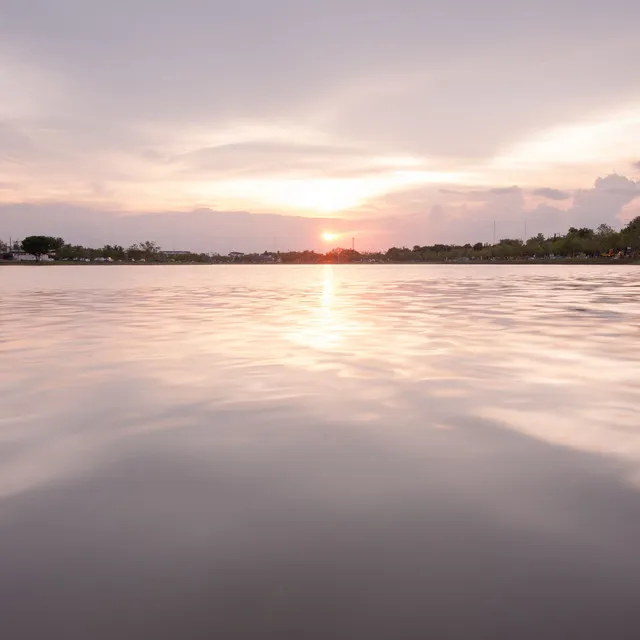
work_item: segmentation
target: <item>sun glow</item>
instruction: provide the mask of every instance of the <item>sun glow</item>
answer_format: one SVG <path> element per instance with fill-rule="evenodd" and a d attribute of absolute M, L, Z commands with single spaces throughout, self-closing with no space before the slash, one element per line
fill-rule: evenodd
<path fill-rule="evenodd" d="M 324 241 L 329 242 L 335 241 L 339 236 L 339 234 L 333 232 L 325 231 L 326 232 L 322 232 L 321 237 Z"/>
<path fill-rule="evenodd" d="M 240 181 L 224 186 L 230 197 L 250 198 L 254 203 L 260 203 L 264 206 L 290 210 L 299 213 L 331 214 L 359 206 L 370 197 L 376 188 L 364 180 L 332 179 L 292 179 L 267 178 L 260 180 Z"/>

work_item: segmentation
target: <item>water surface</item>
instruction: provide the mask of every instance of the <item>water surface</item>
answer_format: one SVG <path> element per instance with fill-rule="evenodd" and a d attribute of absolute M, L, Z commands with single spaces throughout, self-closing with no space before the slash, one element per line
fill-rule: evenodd
<path fill-rule="evenodd" d="M 4 638 L 110 639 L 118 638 L 259 639 L 639 638 L 640 630 L 640 269 L 631 266 L 350 266 L 78 267 L 1 267 L 0 276 L 0 616 Z"/>

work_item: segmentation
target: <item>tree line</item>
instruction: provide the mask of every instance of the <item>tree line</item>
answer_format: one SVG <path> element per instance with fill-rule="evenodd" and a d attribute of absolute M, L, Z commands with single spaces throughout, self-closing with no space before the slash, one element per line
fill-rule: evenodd
<path fill-rule="evenodd" d="M 69 244 L 59 237 L 29 236 L 12 247 L 0 242 L 0 253 L 5 260 L 11 260 L 13 251 L 22 250 L 39 260 L 46 255 L 57 261 L 175 263 L 236 263 L 255 264 L 272 262 L 298 264 L 373 262 L 428 262 L 545 259 L 557 258 L 570 259 L 586 258 L 591 259 L 640 259 L 640 215 L 618 231 L 605 224 L 599 225 L 596 229 L 571 227 L 566 234 L 549 237 L 539 234 L 526 240 L 505 238 L 494 244 L 481 243 L 458 245 L 452 244 L 416 245 L 412 247 L 392 247 L 385 252 L 360 252 L 350 249 L 336 248 L 324 253 L 309 250 L 301 251 L 253 253 L 248 254 L 233 252 L 226 256 L 215 254 L 164 251 L 154 241 L 144 241 L 125 248 L 119 245 L 106 245 L 99 249 Z"/>
<path fill-rule="evenodd" d="M 20 242 L 15 242 L 11 248 L 0 240 L 0 252 L 3 258 L 11 260 L 13 252 L 21 250 L 35 257 L 38 262 L 43 256 L 47 256 L 57 261 L 74 262 L 91 262 L 100 261 L 123 262 L 152 262 L 163 263 L 171 261 L 176 262 L 210 262 L 210 255 L 188 252 L 172 253 L 171 257 L 156 243 L 151 240 L 133 244 L 127 248 L 119 245 L 106 245 L 101 248 L 94 248 L 66 243 L 63 238 L 46 236 L 28 236 Z"/>
<path fill-rule="evenodd" d="M 394 247 L 388 250 L 385 254 L 388 260 L 393 262 L 416 261 L 439 261 L 467 259 L 488 260 L 544 259 L 557 258 L 571 259 L 582 258 L 640 258 L 640 215 L 618 232 L 606 224 L 601 224 L 596 229 L 571 227 L 566 234 L 547 237 L 540 233 L 526 240 L 509 238 L 500 239 L 496 244 L 481 243 L 460 245 L 437 244 L 428 246 L 415 246 L 411 249 Z"/>

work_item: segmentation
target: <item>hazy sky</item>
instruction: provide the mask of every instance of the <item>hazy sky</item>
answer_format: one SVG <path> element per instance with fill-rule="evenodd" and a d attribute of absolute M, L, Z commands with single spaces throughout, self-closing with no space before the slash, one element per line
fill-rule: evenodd
<path fill-rule="evenodd" d="M 361 248 L 442 241 L 490 240 L 494 218 L 501 236 L 522 236 L 526 218 L 528 233 L 562 231 L 569 224 L 619 223 L 640 212 L 640 4 L 634 0 L 556 0 L 552 3 L 487 0 L 432 1 L 320 0 L 168 0 L 0 0 L 0 237 L 45 231 L 86 242 L 129 241 L 148 237 L 203 250 L 290 247 L 315 244 L 322 228 L 358 237 Z M 278 214 L 257 220 L 243 212 Z"/>

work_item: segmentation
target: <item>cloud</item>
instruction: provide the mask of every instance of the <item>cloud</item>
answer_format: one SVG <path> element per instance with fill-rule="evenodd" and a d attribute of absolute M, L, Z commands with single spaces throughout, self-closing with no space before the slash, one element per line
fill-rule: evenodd
<path fill-rule="evenodd" d="M 293 3 L 286 0 L 225 2 L 114 0 L 97 8 L 82 0 L 66 0 L 63 9 L 48 1 L 36 12 L 31 1 L 9 4 L 0 23 L 0 118 L 8 118 L 35 143 L 29 160 L 38 166 L 38 176 L 20 176 L 24 198 L 32 197 L 34 184 L 48 183 L 68 200 L 81 201 L 85 192 L 73 188 L 77 182 L 127 182 L 126 188 L 111 187 L 124 207 L 156 207 L 155 193 L 171 190 L 162 160 L 180 158 L 185 170 L 172 178 L 186 182 L 191 163 L 222 178 L 229 174 L 309 171 L 331 175 L 360 170 L 360 159 L 344 157 L 339 147 L 362 150 L 365 157 L 411 155 L 431 160 L 440 171 L 465 171 L 487 163 L 502 150 L 516 148 L 519 142 L 565 122 L 590 121 L 591 115 L 634 100 L 628 79 L 635 71 L 633 58 L 619 55 L 636 38 L 631 26 L 640 10 L 619 0 L 575 14 L 571 0 L 558 0 L 552 25 L 545 10 L 523 2 L 505 14 L 502 0 L 462 0 L 453 4 L 400 2 L 401 11 L 387 3 L 358 0 L 324 3 Z M 241 127 L 281 129 L 283 152 L 257 139 L 216 139 Z M 298 133 L 312 131 L 327 137 L 329 155 Z M 598 157 L 608 163 L 617 158 L 618 138 Z M 533 59 L 541 28 L 545 34 L 545 57 Z M 190 187 L 184 190 L 184 208 L 192 207 L 198 200 Z M 608 30 L 599 29 L 594 14 L 607 21 Z M 625 120 L 618 136 L 631 140 Z M 527 159 L 520 157 L 519 171 L 528 172 Z M 502 179 L 509 183 L 523 182 L 521 175 Z M 540 90 L 555 99 L 539 101 Z M 561 135 L 562 149 L 573 149 Z M 593 87 L 593 76 L 600 78 L 597 92 Z M 558 145 L 550 145 L 552 160 Z M 555 60 L 551 74 L 547 59 Z"/>
<path fill-rule="evenodd" d="M 485 193 L 484 191 L 477 191 L 460 189 L 446 188 L 442 188 L 438 190 L 442 194 L 448 195 L 465 196 L 473 197 L 476 196 L 480 197 L 484 197 Z"/>
<path fill-rule="evenodd" d="M 365 202 L 375 217 L 419 213 L 440 205 L 454 217 L 440 230 L 447 234 L 471 210 L 516 220 L 526 208 L 529 192 L 513 185 L 549 185 L 574 190 L 633 156 L 638 127 L 638 98 L 628 80 L 636 72 L 634 56 L 620 55 L 638 42 L 634 29 L 640 9 L 626 0 L 612 0 L 605 6 L 588 0 L 588 10 L 575 13 L 573 0 L 556 0 L 552 23 L 541 3 L 517 3 L 505 14 L 503 0 L 420 3 L 399 0 L 399 5 L 353 0 L 292 4 L 289 0 L 224 2 L 117 0 L 95 6 L 82 0 L 57 3 L 27 1 L 7 5 L 0 24 L 0 173 L 5 183 L 0 198 L 6 201 L 71 203 L 92 210 L 140 211 L 192 210 L 198 207 L 311 215 L 340 214 Z M 452 190 L 438 194 L 425 184 L 436 182 Z M 413 173 L 392 158 L 414 159 Z M 545 56 L 533 56 L 545 32 Z M 556 174 L 558 160 L 570 178 Z M 608 192 L 623 201 L 630 194 Z M 550 189 L 542 197 L 558 201 Z M 555 98 L 541 101 L 541 93 Z"/>
<path fill-rule="evenodd" d="M 281 175 L 285 173 L 289 175 L 332 174 L 337 171 L 358 174 L 359 170 L 370 168 L 371 156 L 361 149 L 333 144 L 312 144 L 275 140 L 254 140 L 244 142 L 224 144 L 196 149 L 168 159 L 169 163 L 188 173 L 236 175 Z M 377 171 L 382 171 L 378 166 Z"/>
<path fill-rule="evenodd" d="M 515 185 L 510 187 L 496 188 L 491 189 L 490 192 L 491 194 L 499 196 L 507 196 L 521 193 L 521 189 Z"/>
<path fill-rule="evenodd" d="M 447 195 L 458 196 L 466 200 L 485 201 L 492 200 L 495 196 L 499 197 L 508 196 L 521 196 L 522 190 L 517 186 L 512 186 L 508 187 L 498 187 L 486 189 L 466 189 L 442 188 L 438 191 L 442 194 Z"/>
<path fill-rule="evenodd" d="M 12 162 L 18 161 L 26 157 L 28 153 L 33 147 L 33 143 L 29 136 L 24 133 L 17 127 L 6 121 L 0 121 L 0 161 L 4 160 Z"/>
<path fill-rule="evenodd" d="M 0 205 L 0 227 L 6 236 L 19 237 L 32 234 L 61 236 L 72 242 L 97 246 L 116 243 L 126 245 L 146 239 L 153 239 L 166 249 L 185 249 L 210 252 L 281 250 L 313 248 L 327 249 L 320 239 L 321 232 L 327 230 L 340 234 L 347 245 L 354 236 L 360 249 L 385 249 L 392 245 L 411 246 L 415 244 L 483 242 L 492 240 L 495 222 L 497 238 L 524 236 L 526 220 L 527 235 L 563 233 L 571 226 L 596 228 L 602 222 L 617 228 L 635 214 L 640 190 L 639 183 L 629 178 L 614 174 L 597 179 L 592 188 L 577 191 L 570 206 L 565 209 L 545 203 L 531 207 L 522 188 L 509 187 L 482 191 L 483 199 L 462 199 L 457 191 L 453 200 L 447 197 L 450 190 L 431 186 L 408 189 L 383 195 L 367 205 L 353 210 L 348 218 L 308 218 L 290 215 L 268 214 L 252 214 L 245 211 L 219 211 L 206 208 L 186 212 L 170 211 L 130 214 L 120 211 L 105 211 L 61 203 Z"/>
<path fill-rule="evenodd" d="M 622 223 L 626 225 L 632 220 L 640 216 L 640 200 L 636 199 L 624 206 L 620 213 L 619 218 Z"/>
<path fill-rule="evenodd" d="M 538 188 L 531 193 L 535 196 L 542 197 L 553 200 L 565 200 L 571 198 L 571 193 L 566 191 L 561 190 L 552 188 Z"/>
<path fill-rule="evenodd" d="M 573 226 L 587 226 L 594 227 L 601 223 L 606 223 L 614 226 L 619 225 L 621 211 L 640 195 L 640 187 L 639 183 L 629 178 L 615 174 L 596 179 L 593 189 L 579 189 L 574 195 L 573 205 L 569 212 L 570 220 Z"/>
<path fill-rule="evenodd" d="M 386 228 L 397 243 L 410 245 L 442 242 L 461 243 L 492 240 L 495 221 L 497 238 L 512 237 L 519 238 L 525 236 L 525 222 L 527 235 L 564 233 L 570 226 L 595 228 L 602 222 L 617 228 L 629 217 L 630 205 L 640 194 L 640 183 L 623 176 L 614 174 L 596 179 L 591 188 L 578 190 L 567 207 L 529 201 L 524 190 L 512 187 L 480 190 L 418 188 L 389 194 L 363 211 L 378 214 L 380 228 Z M 394 224 L 387 224 L 384 211 L 397 211 Z"/>
<path fill-rule="evenodd" d="M 636 169 L 640 170 L 640 161 L 637 161 L 632 163 L 632 167 Z"/>

